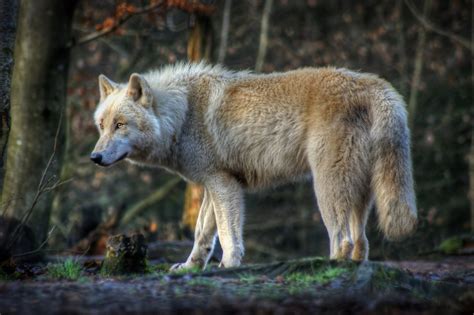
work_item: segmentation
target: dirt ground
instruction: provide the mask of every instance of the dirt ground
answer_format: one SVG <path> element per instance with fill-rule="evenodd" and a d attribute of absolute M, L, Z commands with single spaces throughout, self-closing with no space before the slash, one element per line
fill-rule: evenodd
<path fill-rule="evenodd" d="M 43 274 L 40 267 L 25 267 L 32 277 L 26 280 L 0 280 L 0 314 L 145 314 L 149 313 L 170 314 L 209 314 L 214 313 L 237 314 L 310 314 L 318 313 L 339 314 L 353 313 L 368 314 L 398 314 L 402 313 L 433 314 L 472 314 L 474 310 L 474 258 L 470 256 L 444 258 L 439 260 L 373 262 L 361 264 L 334 262 L 319 258 L 311 258 L 293 261 L 249 266 L 228 270 L 211 270 L 197 273 L 179 274 L 170 274 L 166 272 L 152 272 L 142 276 L 105 277 L 98 274 L 96 262 L 86 260 L 83 275 L 77 281 L 53 280 Z"/>

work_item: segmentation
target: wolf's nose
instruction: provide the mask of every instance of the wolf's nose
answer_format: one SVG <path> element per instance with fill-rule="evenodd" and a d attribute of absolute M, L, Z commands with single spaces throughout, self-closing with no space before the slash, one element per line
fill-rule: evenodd
<path fill-rule="evenodd" d="M 94 152 L 92 153 L 91 154 L 90 159 L 95 163 L 99 164 L 101 162 L 102 158 L 102 154 Z"/>

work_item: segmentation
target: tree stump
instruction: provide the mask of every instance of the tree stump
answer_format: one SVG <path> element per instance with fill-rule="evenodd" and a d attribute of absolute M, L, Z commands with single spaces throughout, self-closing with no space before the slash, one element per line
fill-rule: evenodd
<path fill-rule="evenodd" d="M 109 238 L 106 245 L 106 255 L 102 265 L 102 273 L 109 275 L 117 275 L 133 273 L 143 273 L 146 271 L 147 263 L 147 247 L 144 236 L 141 234 L 134 234 L 129 237 L 123 234 L 119 234 Z"/>

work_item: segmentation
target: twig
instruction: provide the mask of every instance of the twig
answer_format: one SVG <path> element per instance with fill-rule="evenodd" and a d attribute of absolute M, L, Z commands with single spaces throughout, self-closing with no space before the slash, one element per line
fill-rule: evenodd
<path fill-rule="evenodd" d="M 56 227 L 57 226 L 53 226 L 49 232 L 47 237 L 40 245 L 37 249 L 23 253 L 14 255 L 12 256 L 16 258 L 18 257 L 22 257 L 34 254 L 40 252 L 45 245 L 47 244 L 53 233 Z"/>
<path fill-rule="evenodd" d="M 31 206 L 25 213 L 21 221 L 22 222 L 19 226 L 25 223 L 29 218 L 41 195 L 45 192 L 44 190 L 52 180 L 53 176 L 46 180 L 46 176 L 50 168 L 56 154 L 57 148 L 57 144 L 61 127 L 63 117 L 62 113 L 61 113 L 55 135 L 53 147 L 53 151 L 49 159 L 43 172 L 34 198 Z"/>
<path fill-rule="evenodd" d="M 72 181 L 73 179 L 74 178 L 70 178 L 68 179 L 63 181 L 59 180 L 54 184 L 48 187 L 45 187 L 43 191 L 45 192 L 49 192 L 54 190 L 59 187 Z"/>
<path fill-rule="evenodd" d="M 80 38 L 76 41 L 69 46 L 79 45 L 84 44 L 99 38 L 113 32 L 128 21 L 128 20 L 134 16 L 143 14 L 151 12 L 157 9 L 163 5 L 163 0 L 158 3 L 152 4 L 136 10 L 133 12 L 120 18 L 116 23 L 110 27 L 104 29 L 96 32 L 91 33 Z"/>
<path fill-rule="evenodd" d="M 430 21 L 422 14 L 418 12 L 415 6 L 411 0 L 405 0 L 405 3 L 411 12 L 418 21 L 427 29 L 440 35 L 447 37 L 452 40 L 458 43 L 472 53 L 474 53 L 474 49 L 471 44 L 469 40 L 462 37 L 449 31 L 444 30 L 440 28 L 435 25 Z"/>
<path fill-rule="evenodd" d="M 59 118 L 58 125 L 55 136 L 54 141 L 53 147 L 53 151 L 51 155 L 41 176 L 36 193 L 30 206 L 21 217 L 20 222 L 12 233 L 8 243 L 6 247 L 7 251 L 10 250 L 15 243 L 20 234 L 21 229 L 26 223 L 30 217 L 33 211 L 41 196 L 45 193 L 49 192 L 66 183 L 72 180 L 70 179 L 63 181 L 58 180 L 54 184 L 50 185 L 50 184 L 54 177 L 46 178 L 48 172 L 51 166 L 57 151 L 57 147 L 62 120 L 62 113 Z"/>

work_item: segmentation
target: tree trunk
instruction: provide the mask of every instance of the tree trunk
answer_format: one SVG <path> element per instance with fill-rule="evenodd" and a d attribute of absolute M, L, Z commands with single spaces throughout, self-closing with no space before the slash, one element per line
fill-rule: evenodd
<path fill-rule="evenodd" d="M 213 41 L 214 41 L 211 20 L 208 16 L 201 16 L 197 15 L 193 20 L 193 24 L 191 28 L 188 40 L 187 52 L 188 60 L 192 62 L 198 62 L 202 60 L 210 62 L 212 57 Z"/>
<path fill-rule="evenodd" d="M 10 99 L 11 75 L 14 62 L 13 57 L 17 18 L 18 6 L 17 0 L 4 0 L 0 2 L 0 34 L 2 34 L 2 40 L 0 40 L 0 107 L 1 117 L 0 140 L 0 192 L 2 187 L 4 172 L 4 164 L 5 152 L 10 124 L 10 117 L 9 113 L 10 107 Z"/>
<path fill-rule="evenodd" d="M 410 129 L 413 131 L 417 107 L 417 98 L 421 77 L 423 65 L 423 55 L 425 47 L 426 39 L 426 30 L 424 26 L 420 26 L 418 37 L 418 41 L 416 49 L 416 54 L 414 64 L 414 70 L 411 85 L 411 89 L 408 104 L 407 106 L 408 108 L 409 119 L 408 120 Z M 423 16 L 425 19 L 428 15 L 431 8 L 431 0 L 425 0 L 423 10 Z"/>
<path fill-rule="evenodd" d="M 33 1 L 21 1 L 18 22 L 18 31 L 14 53 L 15 65 L 13 73 L 11 99 L 11 128 L 8 140 L 6 170 L 1 201 L 6 205 L 6 214 L 20 219 L 33 202 L 42 174 L 53 151 L 55 140 L 58 144 L 54 160 L 45 177 L 53 181 L 57 180 L 61 159 L 63 132 L 56 138 L 56 133 L 65 107 L 69 54 L 68 44 L 71 39 L 71 24 L 76 1 L 50 0 L 37 0 Z M 50 216 L 51 194 L 46 194 L 40 199 L 30 217 L 29 222 L 36 236 L 37 241 L 41 242 L 46 238 Z"/>
<path fill-rule="evenodd" d="M 474 233 L 474 128 L 472 129 L 471 142 L 471 146 L 469 155 L 468 160 L 469 158 L 469 187 L 470 209 L 470 224 L 471 232 Z"/>
<path fill-rule="evenodd" d="M 398 15 L 398 19 L 396 23 L 396 29 L 398 45 L 398 52 L 400 60 L 400 87 L 399 89 L 402 96 L 406 97 L 407 93 L 407 82 L 409 82 L 407 71 L 407 64 L 406 45 L 404 23 L 403 12 L 404 0 L 397 0 L 396 11 Z"/>
<path fill-rule="evenodd" d="M 213 32 L 210 18 L 205 16 L 196 16 L 189 35 L 187 51 L 188 60 L 192 62 L 198 62 L 201 60 L 210 61 L 212 53 L 213 39 Z M 200 185 L 189 183 L 186 188 L 184 207 L 182 222 L 183 228 L 188 231 L 194 231 L 204 191 L 203 187 Z"/>
<path fill-rule="evenodd" d="M 231 10 L 232 0 L 225 0 L 223 17 L 219 48 L 217 61 L 219 64 L 223 64 L 224 62 L 227 50 L 230 21 L 230 16 Z"/>
<path fill-rule="evenodd" d="M 256 60 L 255 71 L 257 72 L 261 72 L 264 62 L 266 54 L 268 41 L 268 34 L 269 20 L 273 4 L 273 0 L 265 0 L 265 3 L 262 15 L 261 22 L 260 38 L 258 52 Z"/>

